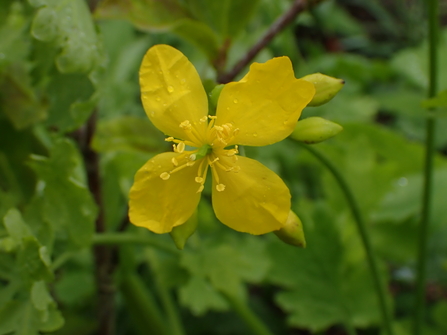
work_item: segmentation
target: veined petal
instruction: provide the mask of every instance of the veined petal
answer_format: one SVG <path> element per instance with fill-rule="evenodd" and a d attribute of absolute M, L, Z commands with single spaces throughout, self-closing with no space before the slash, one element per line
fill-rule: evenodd
<path fill-rule="evenodd" d="M 199 123 L 200 118 L 206 116 L 208 112 L 207 96 L 197 71 L 187 58 L 179 51 L 167 45 L 155 45 L 147 51 L 142 62 L 139 73 L 140 78 L 141 98 L 146 114 L 155 126 L 167 135 L 186 140 L 198 142 L 190 132 L 186 131 L 179 126 L 187 119 L 199 135 L 202 143 L 206 128 L 206 123 Z"/>
<path fill-rule="evenodd" d="M 218 219 L 223 223 L 236 231 L 245 232 L 257 235 L 267 233 L 281 228 L 287 220 L 291 205 L 290 198 L 291 198 L 289 190 L 280 177 L 263 165 L 255 160 L 244 157 L 238 157 L 237 165 L 241 168 L 238 172 L 230 171 L 225 171 L 216 167 L 219 179 L 219 183 L 225 185 L 225 189 L 220 192 L 216 190 L 216 181 L 213 177 L 213 188 L 212 201 L 214 210 Z M 227 157 L 220 157 L 220 162 L 226 165 L 235 165 L 224 161 L 232 159 Z"/>
<path fill-rule="evenodd" d="M 171 231 L 173 227 L 181 225 L 191 217 L 195 210 L 200 199 L 200 195 L 197 191 L 200 185 L 194 180 L 197 175 L 198 169 L 198 163 L 192 166 L 188 166 L 171 174 L 168 180 L 163 180 L 160 176 L 162 173 L 171 171 L 174 167 L 172 161 L 172 157 L 178 157 L 179 153 L 162 153 L 152 158 L 136 173 L 133 186 L 130 191 L 129 210 L 129 216 L 130 220 L 134 225 L 144 227 L 156 233 L 166 233 Z"/>
<path fill-rule="evenodd" d="M 240 129 L 239 133 L 230 144 L 239 144 L 253 146 L 261 146 L 278 142 L 291 134 L 300 116 L 303 109 L 311 100 L 315 93 L 315 88 L 311 83 L 295 78 L 291 62 L 288 57 L 279 57 L 262 64 L 256 63 L 251 65 L 249 73 L 240 81 L 227 84 L 223 89 L 218 100 L 216 125 L 230 123 Z"/>

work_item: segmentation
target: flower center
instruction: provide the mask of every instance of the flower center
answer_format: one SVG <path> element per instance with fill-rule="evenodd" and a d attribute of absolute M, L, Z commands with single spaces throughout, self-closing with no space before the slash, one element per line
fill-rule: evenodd
<path fill-rule="evenodd" d="M 221 178 L 219 177 L 220 173 L 236 173 L 240 171 L 240 167 L 236 163 L 238 159 L 237 154 L 239 153 L 237 144 L 231 149 L 224 149 L 235 137 L 239 133 L 239 128 L 234 128 L 233 124 L 227 123 L 220 126 L 214 126 L 217 116 L 205 116 L 198 122 L 203 123 L 209 121 L 205 138 L 207 139 L 208 143 L 204 144 L 197 149 L 192 151 L 185 152 L 186 145 L 198 148 L 197 143 L 201 143 L 200 138 L 204 138 L 193 128 L 190 121 L 186 120 L 180 123 L 179 127 L 189 133 L 190 137 L 195 142 L 181 140 L 170 137 L 164 139 L 169 142 L 173 142 L 173 151 L 180 154 L 171 160 L 174 169 L 160 173 L 160 178 L 164 180 L 168 180 L 172 174 L 181 170 L 187 167 L 192 167 L 197 162 L 199 162 L 198 173 L 194 181 L 200 184 L 197 192 L 203 192 L 207 171 L 210 166 L 212 175 L 216 185 L 216 190 L 220 192 L 224 191 L 227 186 L 220 182 Z"/>

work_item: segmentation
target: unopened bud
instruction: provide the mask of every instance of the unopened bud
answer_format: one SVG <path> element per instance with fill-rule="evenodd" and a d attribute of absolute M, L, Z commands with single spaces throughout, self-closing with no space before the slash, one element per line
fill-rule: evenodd
<path fill-rule="evenodd" d="M 189 238 L 196 230 L 198 225 L 197 212 L 195 212 L 186 222 L 179 226 L 174 227 L 171 231 L 170 235 L 174 242 L 176 246 L 179 250 L 183 250 L 184 247 L 186 243 Z"/>
<path fill-rule="evenodd" d="M 279 238 L 284 242 L 291 245 L 304 248 L 306 247 L 306 243 L 303 229 L 302 224 L 300 220 L 296 214 L 292 211 L 290 211 L 286 222 L 284 226 L 280 230 L 274 231 L 275 235 Z"/>
<path fill-rule="evenodd" d="M 298 122 L 293 132 L 290 136 L 295 140 L 309 144 L 319 143 L 332 137 L 336 135 L 342 131 L 343 127 L 338 124 L 320 117 L 309 117 Z"/>
<path fill-rule="evenodd" d="M 211 91 L 210 96 L 210 101 L 214 108 L 218 107 L 217 106 L 219 97 L 221 92 L 225 85 L 224 84 L 220 84 L 220 85 L 215 86 L 213 90 Z"/>
<path fill-rule="evenodd" d="M 322 105 L 330 101 L 343 87 L 345 82 L 344 80 L 332 77 L 319 73 L 315 73 L 303 77 L 300 79 L 310 82 L 315 85 L 316 92 L 312 100 L 307 106 L 310 106 L 314 107 Z"/>

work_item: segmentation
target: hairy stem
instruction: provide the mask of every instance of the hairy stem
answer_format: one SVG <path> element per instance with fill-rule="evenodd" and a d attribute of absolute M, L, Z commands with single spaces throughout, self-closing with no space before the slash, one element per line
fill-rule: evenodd
<path fill-rule="evenodd" d="M 353 215 L 366 255 L 372 277 L 378 300 L 382 318 L 382 323 L 387 335 L 393 335 L 393 331 L 391 322 L 391 318 L 387 308 L 385 290 L 381 281 L 376 260 L 367 231 L 365 223 L 357 202 L 350 188 L 342 175 L 329 159 L 328 159 L 322 154 L 311 146 L 298 142 L 296 142 L 311 153 L 315 157 L 331 172 L 342 190 Z"/>
<path fill-rule="evenodd" d="M 413 331 L 414 335 L 418 335 L 422 333 L 422 327 L 424 322 L 425 298 L 426 274 L 427 244 L 429 232 L 430 216 L 430 209 L 432 196 L 433 170 L 435 130 L 435 118 L 429 116 L 426 121 L 425 155 L 424 172 L 424 185 L 423 189 L 421 218 L 419 232 L 416 287 L 415 308 Z M 437 73 L 438 69 L 437 62 L 438 26 L 439 28 L 438 15 L 438 0 L 427 0 L 428 10 L 429 56 L 429 80 L 428 97 L 434 97 L 437 92 Z"/>

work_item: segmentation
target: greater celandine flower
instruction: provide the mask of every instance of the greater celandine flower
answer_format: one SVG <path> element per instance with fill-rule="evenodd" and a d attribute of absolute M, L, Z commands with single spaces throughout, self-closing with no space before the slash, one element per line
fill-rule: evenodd
<path fill-rule="evenodd" d="M 312 99 L 315 93 L 314 84 L 295 78 L 291 62 L 288 57 L 277 57 L 262 64 L 253 63 L 247 75 L 238 82 L 232 82 L 225 85 L 219 97 L 215 116 L 208 115 L 208 99 L 199 76 L 194 67 L 181 52 L 167 45 L 156 45 L 149 49 L 143 59 L 139 73 L 142 102 L 146 113 L 153 124 L 167 136 L 166 141 L 173 142 L 173 152 L 162 153 L 152 158 L 136 173 L 134 183 L 130 191 L 129 212 L 130 221 L 135 225 L 144 227 L 156 233 L 166 233 L 187 221 L 193 214 L 198 204 L 209 168 L 212 176 L 212 204 L 217 218 L 224 224 L 237 231 L 259 235 L 277 230 L 285 225 L 291 207 L 290 192 L 280 177 L 257 161 L 238 155 L 238 145 L 263 146 L 275 143 L 289 136 L 294 129 L 303 109 Z"/>

